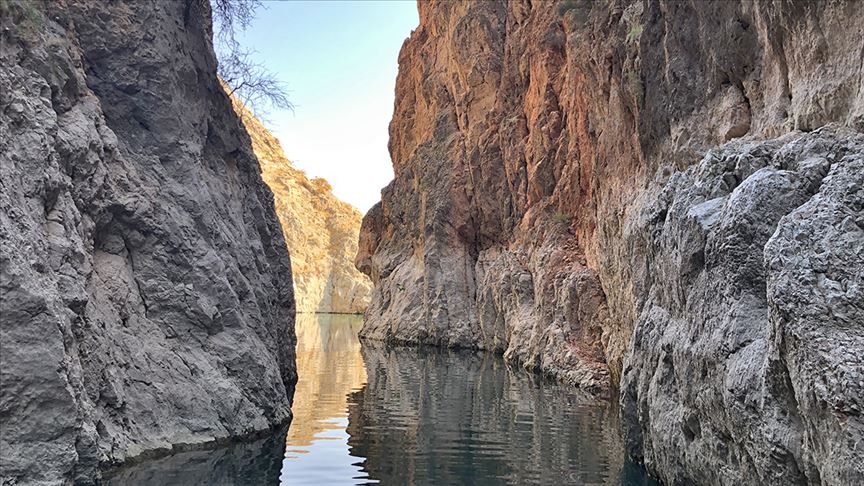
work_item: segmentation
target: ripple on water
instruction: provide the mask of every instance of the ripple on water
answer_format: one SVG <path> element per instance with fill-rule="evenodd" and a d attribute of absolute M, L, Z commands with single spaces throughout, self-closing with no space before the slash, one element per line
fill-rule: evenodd
<path fill-rule="evenodd" d="M 362 323 L 359 317 L 317 315 L 298 319 L 298 370 L 300 379 L 295 397 L 295 420 L 287 438 L 287 454 L 280 478 L 283 484 L 490 484 L 521 484 L 652 485 L 639 468 L 626 462 L 611 404 L 595 400 L 570 387 L 556 384 L 520 370 L 511 370 L 499 357 L 484 353 L 426 348 L 387 347 L 376 343 L 359 343 L 355 335 Z M 292 454 L 298 445 L 303 445 L 304 455 Z"/>
<path fill-rule="evenodd" d="M 254 442 L 240 443 L 209 451 L 192 451 L 138 464 L 110 473 L 105 484 L 168 485 L 333 485 L 356 484 L 413 485 L 653 485 L 641 468 L 625 460 L 614 408 L 607 402 L 594 400 L 573 389 L 506 366 L 501 358 L 484 353 L 423 348 L 389 348 L 373 343 L 360 344 L 356 336 L 362 323 L 358 316 L 297 315 L 297 361 L 299 377 L 293 405 L 294 418 L 289 430 Z"/>

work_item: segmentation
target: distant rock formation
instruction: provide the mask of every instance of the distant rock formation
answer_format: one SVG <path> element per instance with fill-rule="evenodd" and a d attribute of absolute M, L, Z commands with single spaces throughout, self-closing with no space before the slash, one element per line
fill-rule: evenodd
<path fill-rule="evenodd" d="M 864 2 L 670 1 L 450 2 L 419 2 L 420 25 L 402 47 L 390 144 L 395 178 L 363 220 L 357 264 L 375 283 L 362 335 L 383 340 L 479 348 L 502 352 L 505 358 L 602 394 L 619 388 L 628 449 L 669 484 L 864 484 L 864 133 Z"/>
<path fill-rule="evenodd" d="M 370 279 L 355 268 L 353 260 L 356 254 L 362 215 L 357 209 L 334 196 L 327 181 L 320 178 L 309 179 L 303 171 L 296 169 L 285 155 L 280 143 L 243 104 L 234 98 L 234 105 L 252 139 L 253 148 L 261 166 L 263 178 L 273 192 L 277 214 L 281 222 L 291 257 L 297 311 L 305 313 L 363 313 L 367 306 L 372 285 Z"/>
<path fill-rule="evenodd" d="M 290 394 L 295 380 L 293 306 L 290 261 L 268 187 L 264 183 L 249 138 L 217 81 L 208 2 L 146 0 L 131 2 L 38 2 L 0 1 L 0 418 L 0 482 L 4 484 L 90 484 L 98 479 L 103 466 L 268 430 L 290 419 Z"/>

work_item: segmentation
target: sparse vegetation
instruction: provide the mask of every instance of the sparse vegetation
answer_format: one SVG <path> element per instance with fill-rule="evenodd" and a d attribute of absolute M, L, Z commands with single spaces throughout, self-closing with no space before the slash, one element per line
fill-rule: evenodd
<path fill-rule="evenodd" d="M 558 15 L 563 16 L 569 11 L 577 8 L 576 0 L 565 0 L 560 2 L 557 8 Z"/>
<path fill-rule="evenodd" d="M 562 225 L 570 225 L 572 217 L 569 215 L 560 211 L 557 211 L 552 214 L 552 221 L 557 224 Z"/>
<path fill-rule="evenodd" d="M 589 14 L 593 6 L 593 0 L 562 0 L 557 7 L 557 12 L 559 16 L 563 17 L 572 11 L 573 18 L 578 22 L 584 25 L 587 21 L 589 17 Z"/>
<path fill-rule="evenodd" d="M 211 5 L 213 14 L 214 34 L 214 48 L 217 54 L 218 67 L 216 72 L 229 88 L 228 93 L 238 99 L 261 119 L 271 108 L 284 109 L 293 109 L 285 85 L 261 64 L 252 59 L 254 52 L 242 47 L 236 37 L 237 33 L 245 30 L 254 18 L 256 12 L 262 5 L 261 0 L 212 0 Z M 199 0 L 205 2 L 210 0 Z"/>
<path fill-rule="evenodd" d="M 631 26 L 626 38 L 627 42 L 637 42 L 643 31 L 643 27 L 642 24 L 635 24 Z"/>
<path fill-rule="evenodd" d="M 316 177 L 311 180 L 311 182 L 316 191 L 320 193 L 327 193 L 332 192 L 332 187 L 330 183 L 326 179 L 318 177 Z"/>
<path fill-rule="evenodd" d="M 31 0 L 0 0 L 0 14 L 5 18 L 11 19 L 12 25 L 16 25 L 24 36 L 24 41 L 33 41 L 38 34 L 44 23 L 43 15 L 37 7 L 35 2 Z"/>
<path fill-rule="evenodd" d="M 644 91 L 641 79 L 635 69 L 631 68 L 625 71 L 625 78 L 626 88 L 638 106 L 642 106 L 644 99 Z"/>

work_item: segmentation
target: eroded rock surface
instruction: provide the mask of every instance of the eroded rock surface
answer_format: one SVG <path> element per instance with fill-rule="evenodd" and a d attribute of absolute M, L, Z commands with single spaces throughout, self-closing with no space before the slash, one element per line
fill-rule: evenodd
<path fill-rule="evenodd" d="M 296 379 L 293 350 L 293 302 L 290 263 L 269 190 L 261 179 L 249 139 L 216 79 L 208 2 L 11 2 L 0 5 L 0 346 L 0 452 L 1 484 L 86 484 L 98 479 L 101 466 L 269 429 L 290 419 L 289 394 Z"/>
<path fill-rule="evenodd" d="M 570 2 L 421 2 L 420 24 L 402 48 L 390 147 L 396 177 L 363 221 L 357 264 L 375 283 L 362 335 L 383 340 L 489 349 L 598 393 L 619 389 L 628 449 L 669 484 L 853 484 L 864 482 L 864 433 L 861 411 L 864 348 L 861 147 L 864 124 L 864 5 L 860 2 Z"/>
<path fill-rule="evenodd" d="M 765 142 L 734 142 L 708 152 L 701 162 L 655 186 L 660 196 L 642 208 L 625 238 L 646 240 L 646 295 L 625 360 L 621 391 L 622 412 L 629 424 L 626 435 L 631 450 L 671 481 L 689 478 L 700 484 L 857 484 L 863 479 L 861 440 L 864 434 L 861 412 L 864 408 L 864 203 L 864 135 L 829 127 L 806 134 L 796 133 Z"/>
<path fill-rule="evenodd" d="M 370 279 L 355 267 L 353 259 L 356 254 L 362 216 L 358 210 L 334 195 L 328 182 L 320 178 L 309 179 L 303 171 L 296 169 L 285 155 L 279 142 L 254 115 L 234 99 L 234 106 L 251 137 L 254 151 L 260 163 L 263 178 L 273 192 L 276 209 L 291 257 L 297 311 L 307 313 L 363 313 L 368 304 L 372 285 Z"/>

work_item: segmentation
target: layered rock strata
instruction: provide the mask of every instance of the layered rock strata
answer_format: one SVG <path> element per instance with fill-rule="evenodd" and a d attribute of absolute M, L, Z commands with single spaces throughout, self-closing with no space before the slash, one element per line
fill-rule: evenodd
<path fill-rule="evenodd" d="M 669 484 L 854 484 L 864 481 L 864 422 L 861 417 L 864 392 L 864 194 L 861 167 L 864 124 L 864 4 L 857 2 L 591 2 L 577 0 L 560 2 L 419 2 L 420 24 L 402 48 L 390 145 L 395 178 L 363 221 L 357 264 L 375 283 L 362 335 L 383 340 L 488 349 L 598 393 L 619 392 L 629 451 Z"/>
<path fill-rule="evenodd" d="M 97 480 L 103 466 L 271 429 L 290 418 L 290 392 L 295 380 L 291 266 L 269 188 L 262 182 L 249 138 L 217 81 L 208 2 L 78 2 L 11 1 L 0 2 L 0 225 L 0 430 L 0 484 L 87 484 Z"/>
<path fill-rule="evenodd" d="M 234 99 L 234 106 L 251 137 L 254 151 L 260 163 L 263 178 L 273 192 L 276 209 L 291 257 L 294 283 L 294 293 L 297 311 L 305 313 L 339 313 L 362 314 L 368 305 L 372 285 L 368 277 L 356 269 L 353 260 L 358 251 L 357 244 L 362 217 L 358 210 L 335 196 L 328 182 L 321 178 L 309 179 L 303 171 L 295 168 L 285 155 L 280 143 L 253 113 L 245 108 L 239 100 Z"/>

